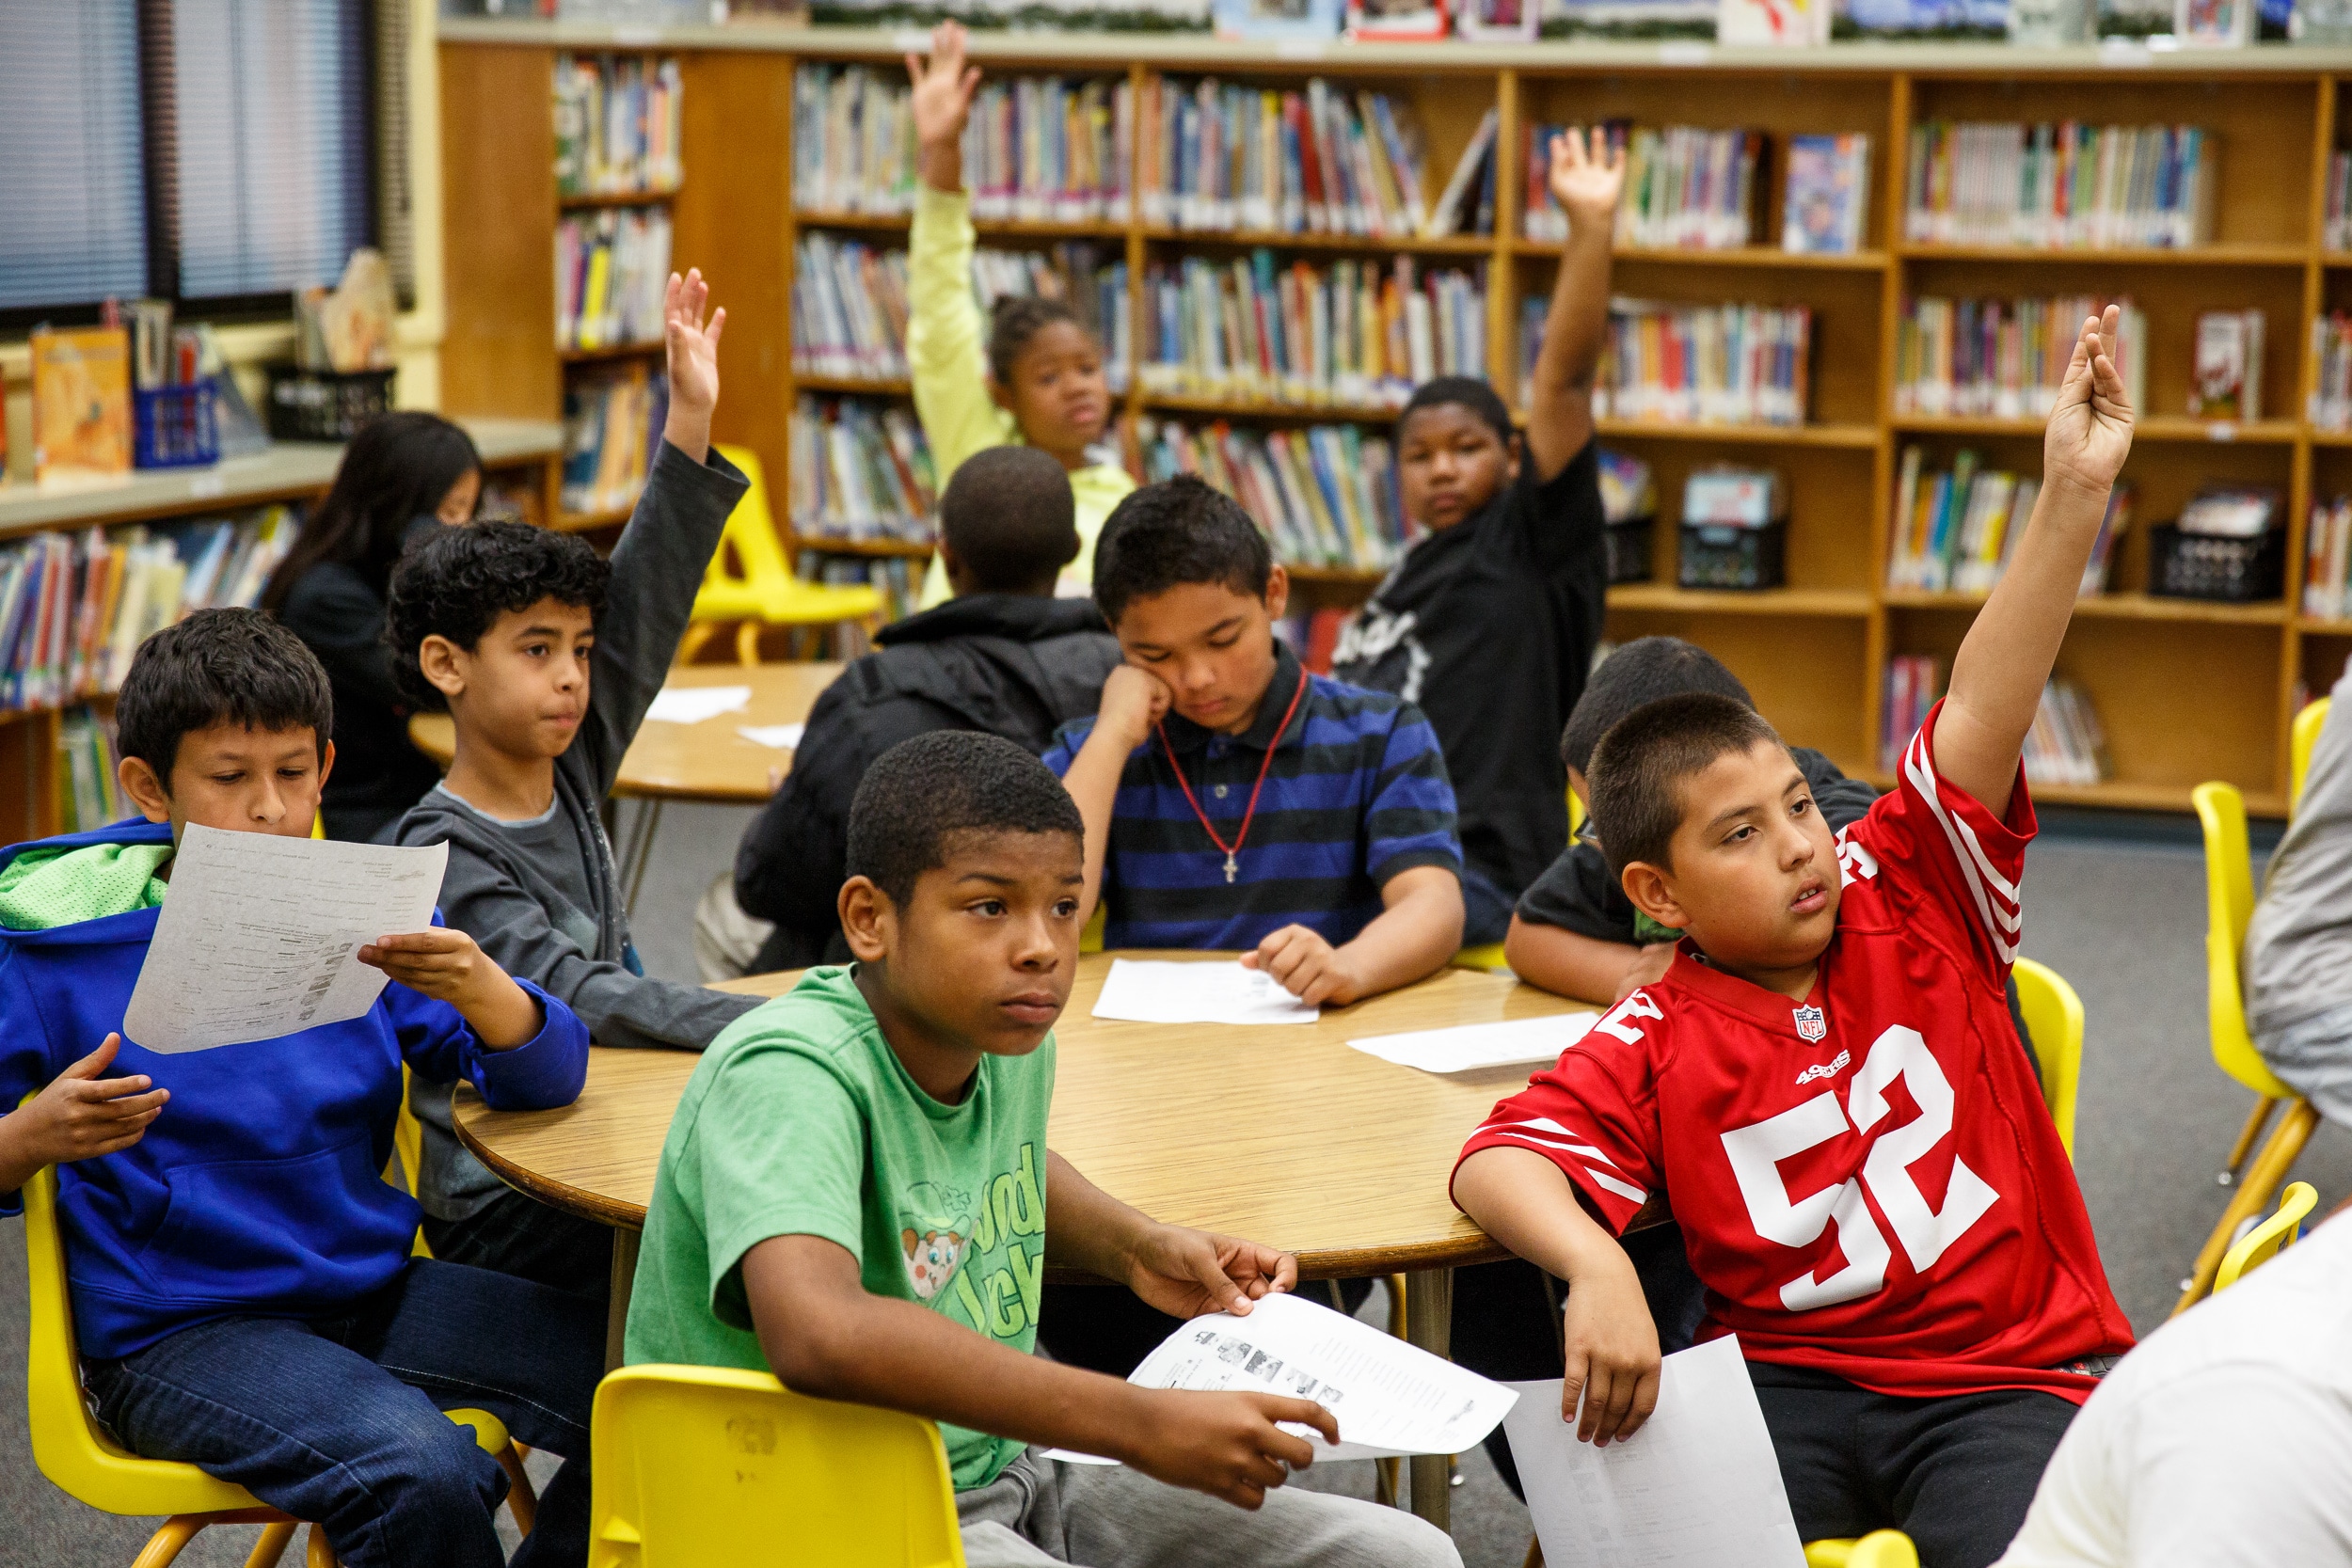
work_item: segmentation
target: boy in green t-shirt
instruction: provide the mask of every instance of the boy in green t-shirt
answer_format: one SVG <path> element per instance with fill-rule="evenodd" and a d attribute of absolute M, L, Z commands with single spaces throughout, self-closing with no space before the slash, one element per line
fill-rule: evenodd
<path fill-rule="evenodd" d="M 1260 1244 L 1153 1222 L 1098 1190 L 1045 1146 L 1056 1055 L 1051 1032 L 1075 974 L 1083 875 L 1081 817 L 1058 781 L 1021 746 L 975 732 L 939 732 L 904 742 L 875 762 L 853 798 L 840 919 L 856 965 L 811 970 L 798 988 L 728 1025 L 699 1062 L 670 1129 L 657 1180 L 627 1332 L 626 1359 L 770 1369 L 797 1392 L 907 1411 L 941 1421 L 972 1568 L 1063 1562 L 1090 1565 L 1459 1568 L 1444 1534 L 1401 1512 L 1281 1485 L 1313 1452 L 1277 1422 L 1310 1424 L 1336 1442 L 1338 1423 L 1321 1404 L 1266 1395 L 1145 1389 L 1030 1355 L 1047 1262 L 1122 1282 L 1164 1312 L 1235 1312 L 1295 1281 L 1295 1259 Z M 1122 1468 L 1056 1462 L 1031 1444 L 1111 1456 Z"/>

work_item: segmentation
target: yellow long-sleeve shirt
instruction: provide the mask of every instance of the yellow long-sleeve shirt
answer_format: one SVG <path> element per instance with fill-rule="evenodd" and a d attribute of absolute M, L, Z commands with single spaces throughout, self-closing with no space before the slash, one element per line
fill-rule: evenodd
<path fill-rule="evenodd" d="M 976 243 L 967 193 L 946 193 L 921 185 L 912 223 L 909 264 L 911 317 L 905 344 L 915 407 L 930 447 L 937 483 L 943 491 L 960 464 L 982 450 L 1023 441 L 1016 420 L 989 396 L 984 322 L 972 292 L 972 261 Z M 1122 466 L 1094 464 L 1070 473 L 1081 553 L 1060 575 L 1059 592 L 1081 597 L 1090 591 L 1094 544 L 1108 515 L 1136 485 Z M 951 596 L 940 559 L 934 553 L 923 587 L 920 607 L 929 609 Z"/>

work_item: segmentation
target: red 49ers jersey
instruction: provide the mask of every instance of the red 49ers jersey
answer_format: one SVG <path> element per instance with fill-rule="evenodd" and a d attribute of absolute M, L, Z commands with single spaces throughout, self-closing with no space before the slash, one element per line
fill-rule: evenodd
<path fill-rule="evenodd" d="M 1464 1148 L 1531 1148 L 1555 1162 L 1615 1232 L 1662 1188 L 1708 1298 L 1703 1339 L 1736 1332 L 1748 1358 L 1820 1369 L 1883 1394 L 1929 1397 L 2014 1386 L 2044 1389 L 2080 1402 L 2095 1385 L 2061 1365 L 2130 1349 L 2130 1329 L 2106 1281 L 2080 1192 L 2005 1006 L 2005 982 L 2020 939 L 2019 879 L 2035 816 L 2021 776 L 2006 822 L 1934 772 L 1931 717 L 1905 752 L 1897 787 L 1838 838 L 1842 895 L 1836 929 L 1804 1005 L 1708 967 L 1687 942 L 1661 982 L 1632 992 L 1523 1091 L 1501 1102 Z"/>

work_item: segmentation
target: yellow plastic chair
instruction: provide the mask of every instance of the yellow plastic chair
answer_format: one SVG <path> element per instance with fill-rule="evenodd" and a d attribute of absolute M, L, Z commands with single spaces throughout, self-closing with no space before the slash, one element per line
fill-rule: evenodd
<path fill-rule="evenodd" d="M 2296 716 L 2292 722 L 2290 738 L 2290 817 L 2299 802 L 2312 752 L 2330 708 L 2331 699 L 2323 697 L 2305 705 Z"/>
<path fill-rule="evenodd" d="M 39 1468 L 56 1486 L 87 1506 L 117 1515 L 167 1515 L 135 1561 L 134 1568 L 165 1568 L 199 1531 L 215 1524 L 262 1524 L 264 1528 L 246 1568 L 277 1563 L 299 1521 L 258 1500 L 246 1489 L 212 1476 L 193 1465 L 138 1458 L 119 1446 L 97 1423 L 87 1407 L 71 1311 L 64 1243 L 56 1214 L 57 1182 L 55 1167 L 42 1167 L 23 1188 L 29 1294 L 28 1413 L 33 1452 Z M 508 1469 L 517 1527 L 528 1532 L 532 1521 L 531 1493 L 501 1421 L 485 1411 L 465 1409 L 446 1412 L 450 1419 L 473 1430 L 477 1443 Z M 322 1531 L 313 1524 L 309 1549 L 310 1568 L 334 1568 L 337 1560 Z"/>
<path fill-rule="evenodd" d="M 2040 1069 L 2044 1099 L 2070 1161 L 2074 1154 L 2074 1133 L 2086 1017 L 2078 994 L 2055 970 L 2022 957 L 2011 967 L 2018 988 L 2020 1009 L 2027 1028 L 2028 1043 Z"/>
<path fill-rule="evenodd" d="M 1804 1554 L 1807 1568 L 1919 1568 L 1920 1560 L 1915 1546 L 1905 1534 L 1892 1529 L 1880 1529 L 1856 1540 L 1830 1539 L 1806 1544 Z"/>
<path fill-rule="evenodd" d="M 2203 832 L 2208 901 L 2208 1028 L 2214 1057 L 2225 1072 L 2259 1097 L 2218 1180 L 2236 1184 L 2233 1196 L 2201 1251 L 2173 1315 L 2177 1315 L 2206 1294 L 2240 1227 L 2267 1207 L 2320 1119 L 2312 1107 L 2269 1070 L 2254 1047 L 2245 1021 L 2239 957 L 2255 899 L 2243 795 L 2230 784 L 2207 782 L 2191 792 Z M 2276 1129 L 2248 1167 L 2247 1157 L 2274 1111 L 2286 1107 Z"/>
<path fill-rule="evenodd" d="M 2301 1222 L 2316 1208 L 2317 1193 L 2310 1182 L 2296 1181 L 2284 1190 L 2279 1211 L 2230 1248 L 2217 1275 L 2212 1293 L 2217 1294 L 2236 1283 L 2242 1276 L 2297 1241 Z"/>
<path fill-rule="evenodd" d="M 859 621 L 871 629 L 882 609 L 882 594 L 870 586 L 829 586 L 804 582 L 792 574 L 775 529 L 759 457 L 747 448 L 724 445 L 715 448 L 746 475 L 750 486 L 732 513 L 692 607 L 689 627 L 679 648 L 678 662 L 689 663 L 724 623 L 736 623 L 739 663 L 757 665 L 759 633 L 764 626 L 810 626 Z"/>
<path fill-rule="evenodd" d="M 1451 960 L 1451 966 L 1494 973 L 1510 974 L 1505 954 L 1505 944 L 1499 942 L 1463 948 Z"/>
<path fill-rule="evenodd" d="M 710 1367 L 648 1364 L 613 1370 L 598 1386 L 592 1422 L 593 1486 L 589 1568 L 697 1568 L 771 1560 L 786 1542 L 790 1560 L 839 1568 L 964 1568 L 957 1514 L 944 1447 L 933 1422 L 899 1413 L 800 1396 L 767 1373 Z"/>

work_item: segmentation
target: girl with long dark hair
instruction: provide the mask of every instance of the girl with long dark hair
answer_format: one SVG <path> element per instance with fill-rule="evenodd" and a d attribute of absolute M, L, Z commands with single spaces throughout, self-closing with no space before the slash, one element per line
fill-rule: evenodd
<path fill-rule="evenodd" d="M 483 487 L 480 457 L 469 436 L 455 424 L 427 412 L 394 412 L 364 425 L 349 444 L 329 494 L 308 516 L 290 552 L 265 583 L 261 602 L 316 653 L 328 673 L 334 702 L 335 765 L 323 792 L 325 832 L 331 838 L 366 842 L 397 818 L 437 782 L 438 770 L 406 738 L 409 709 L 393 684 L 390 651 L 383 639 L 388 582 L 404 546 L 421 528 L 471 520 Z"/>

